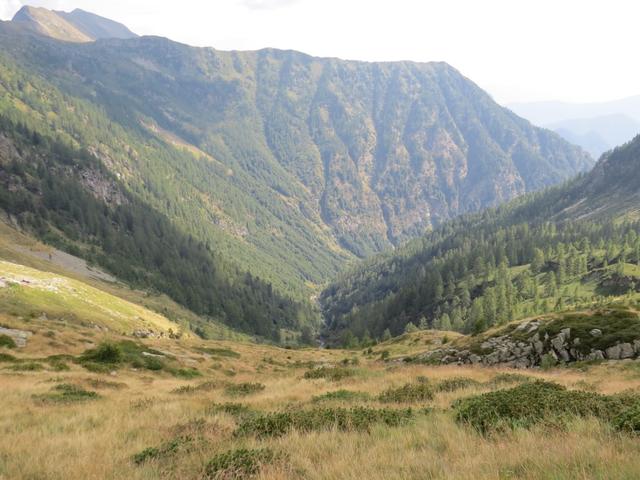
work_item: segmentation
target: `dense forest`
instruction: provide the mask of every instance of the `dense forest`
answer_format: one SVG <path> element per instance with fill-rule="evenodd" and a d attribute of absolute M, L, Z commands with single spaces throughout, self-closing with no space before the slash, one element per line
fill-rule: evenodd
<path fill-rule="evenodd" d="M 214 318 L 242 331 L 278 341 L 282 329 L 298 331 L 315 327 L 318 315 L 309 305 L 296 302 L 278 295 L 270 285 L 249 273 L 241 271 L 218 257 L 215 244 L 200 242 L 172 225 L 166 217 L 148 206 L 135 195 L 127 191 L 94 154 L 52 139 L 0 116 L 0 208 L 15 218 L 21 226 L 48 243 L 93 262 L 135 287 L 151 288 L 168 295 L 174 300 L 198 314 Z"/>
<path fill-rule="evenodd" d="M 473 333 L 519 318 L 545 313 L 589 306 L 627 295 L 632 299 L 640 288 L 640 227 L 630 200 L 637 188 L 637 170 L 632 168 L 640 161 L 639 138 L 605 156 L 590 174 L 578 177 L 565 185 L 519 199 L 499 208 L 457 219 L 396 251 L 369 261 L 343 276 L 324 291 L 321 300 L 328 323 L 326 335 L 335 342 L 352 345 L 418 328 L 432 328 Z"/>

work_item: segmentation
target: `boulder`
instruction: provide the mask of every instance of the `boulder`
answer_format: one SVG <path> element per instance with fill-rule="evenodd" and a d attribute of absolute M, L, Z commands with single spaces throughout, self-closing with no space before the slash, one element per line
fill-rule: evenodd
<path fill-rule="evenodd" d="M 624 359 L 633 358 L 635 354 L 633 347 L 631 343 L 623 343 L 619 345 L 620 349 L 620 359 Z"/>
<path fill-rule="evenodd" d="M 622 350 L 620 346 L 621 345 L 615 345 L 608 348 L 606 348 L 605 353 L 607 359 L 615 360 L 619 360 L 621 358 L 621 354 Z"/>
<path fill-rule="evenodd" d="M 585 360 L 589 361 L 596 360 L 603 360 L 606 358 L 605 357 L 604 353 L 600 350 L 592 350 L 585 358 Z"/>
<path fill-rule="evenodd" d="M 599 329 L 595 328 L 590 331 L 590 335 L 593 337 L 598 337 L 602 336 L 602 331 Z"/>

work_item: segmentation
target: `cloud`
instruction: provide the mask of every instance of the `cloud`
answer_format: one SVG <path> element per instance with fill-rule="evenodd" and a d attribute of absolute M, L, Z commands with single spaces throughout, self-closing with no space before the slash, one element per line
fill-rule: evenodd
<path fill-rule="evenodd" d="M 272 10 L 284 7 L 291 5 L 300 1 L 301 0 L 241 0 L 241 4 L 247 8 L 253 10 Z"/>
<path fill-rule="evenodd" d="M 21 7 L 23 6 L 23 2 L 19 0 L 0 0 L 0 20 L 10 20 Z"/>

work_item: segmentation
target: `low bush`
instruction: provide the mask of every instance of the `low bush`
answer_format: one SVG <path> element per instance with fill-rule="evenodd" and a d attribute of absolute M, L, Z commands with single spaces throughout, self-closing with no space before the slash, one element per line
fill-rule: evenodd
<path fill-rule="evenodd" d="M 468 377 L 455 377 L 451 378 L 445 379 L 435 385 L 435 389 L 440 392 L 452 392 L 463 389 L 480 385 L 480 382 Z"/>
<path fill-rule="evenodd" d="M 260 383 L 241 383 L 229 385 L 225 389 L 225 393 L 230 396 L 245 396 L 250 395 L 256 393 L 265 389 L 264 385 Z"/>
<path fill-rule="evenodd" d="M 304 374 L 304 379 L 320 379 L 322 378 L 333 381 L 338 381 L 343 379 L 354 375 L 355 371 L 351 369 L 342 367 L 322 367 L 309 370 Z"/>
<path fill-rule="evenodd" d="M 194 386 L 192 385 L 185 385 L 177 388 L 171 391 L 171 393 L 178 394 L 188 394 L 201 392 L 210 391 L 214 390 L 220 387 L 220 383 L 212 381 L 207 381 Z"/>
<path fill-rule="evenodd" d="M 258 474 L 263 466 L 275 462 L 280 456 L 270 449 L 266 448 L 254 449 L 248 449 L 242 448 L 225 452 L 217 455 L 208 462 L 205 468 L 205 474 L 204 478 L 208 480 L 237 480 L 250 478 Z"/>
<path fill-rule="evenodd" d="M 204 412 L 208 415 L 214 415 L 218 413 L 225 413 L 230 415 L 237 421 L 243 421 L 255 417 L 259 413 L 246 405 L 238 403 L 224 403 L 222 404 L 214 404 L 208 407 Z"/>
<path fill-rule="evenodd" d="M 160 460 L 174 455 L 180 451 L 188 451 L 194 440 L 192 436 L 178 436 L 164 443 L 157 447 L 149 447 L 135 454 L 131 458 L 132 462 L 138 465 L 146 463 L 153 460 Z"/>
<path fill-rule="evenodd" d="M 398 388 L 391 388 L 381 393 L 378 397 L 378 401 L 385 403 L 403 403 L 427 401 L 433 399 L 434 393 L 434 387 L 430 384 L 426 382 L 421 382 L 419 383 L 410 383 Z"/>
<path fill-rule="evenodd" d="M 0 347 L 10 348 L 11 349 L 16 348 L 16 344 L 12 337 L 9 336 L 4 334 L 0 334 Z"/>
<path fill-rule="evenodd" d="M 370 400 L 370 396 L 367 392 L 363 392 L 351 391 L 343 389 L 339 390 L 312 397 L 312 402 L 335 401 L 351 402 L 360 401 L 366 401 Z"/>
<path fill-rule="evenodd" d="M 607 421 L 619 413 L 627 406 L 628 400 L 618 397 L 601 395 L 594 392 L 570 391 L 558 384 L 540 381 L 536 381 L 523 384 L 510 389 L 494 391 L 460 400 L 454 404 L 455 416 L 458 422 L 468 424 L 482 433 L 520 427 L 527 428 L 537 423 L 546 422 L 557 424 L 563 422 L 567 417 L 574 416 L 586 417 L 593 416 Z"/>
<path fill-rule="evenodd" d="M 50 393 L 35 395 L 32 398 L 44 403 L 73 403 L 96 399 L 100 397 L 96 392 L 84 390 L 84 389 L 78 386 L 70 384 L 59 384 L 52 388 Z"/>
<path fill-rule="evenodd" d="M 9 363 L 16 362 L 17 360 L 15 356 L 5 353 L 0 353 L 0 363 Z"/>
<path fill-rule="evenodd" d="M 39 371 L 44 369 L 44 367 L 41 363 L 35 362 L 19 362 L 7 367 L 14 371 Z"/>
<path fill-rule="evenodd" d="M 632 406 L 624 410 L 612 419 L 612 424 L 616 429 L 630 433 L 636 434 L 640 434 L 640 401 L 636 401 Z"/>
<path fill-rule="evenodd" d="M 114 365 L 123 361 L 124 356 L 121 348 L 115 344 L 107 342 L 102 344 L 95 348 L 86 351 L 81 355 L 80 360 L 84 362 L 88 362 L 102 364 L 110 364 Z"/>
<path fill-rule="evenodd" d="M 326 430 L 334 428 L 341 431 L 368 431 L 375 424 L 383 424 L 389 426 L 399 426 L 409 421 L 413 416 L 413 411 L 409 409 L 377 409 L 361 407 L 354 407 L 349 409 L 320 407 L 308 410 L 299 410 L 284 412 L 278 412 L 262 414 L 242 421 L 236 431 L 236 435 L 255 435 L 260 438 L 265 437 L 281 436 L 294 429 L 303 432 Z"/>

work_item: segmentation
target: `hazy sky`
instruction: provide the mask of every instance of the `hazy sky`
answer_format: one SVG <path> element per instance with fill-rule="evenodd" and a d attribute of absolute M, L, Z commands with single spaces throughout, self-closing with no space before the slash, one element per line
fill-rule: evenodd
<path fill-rule="evenodd" d="M 640 2 L 632 0 L 245 0 L 0 0 L 0 16 L 7 20 L 24 3 L 69 11 L 77 7 L 121 21 L 137 33 L 161 35 L 193 45 L 212 46 L 221 49 L 255 49 L 267 46 L 300 50 L 315 55 L 364 60 L 383 60 L 446 61 L 487 90 L 500 102 L 544 100 L 559 100 L 580 102 L 608 100 L 640 94 L 640 64 L 636 59 L 639 34 Z"/>

